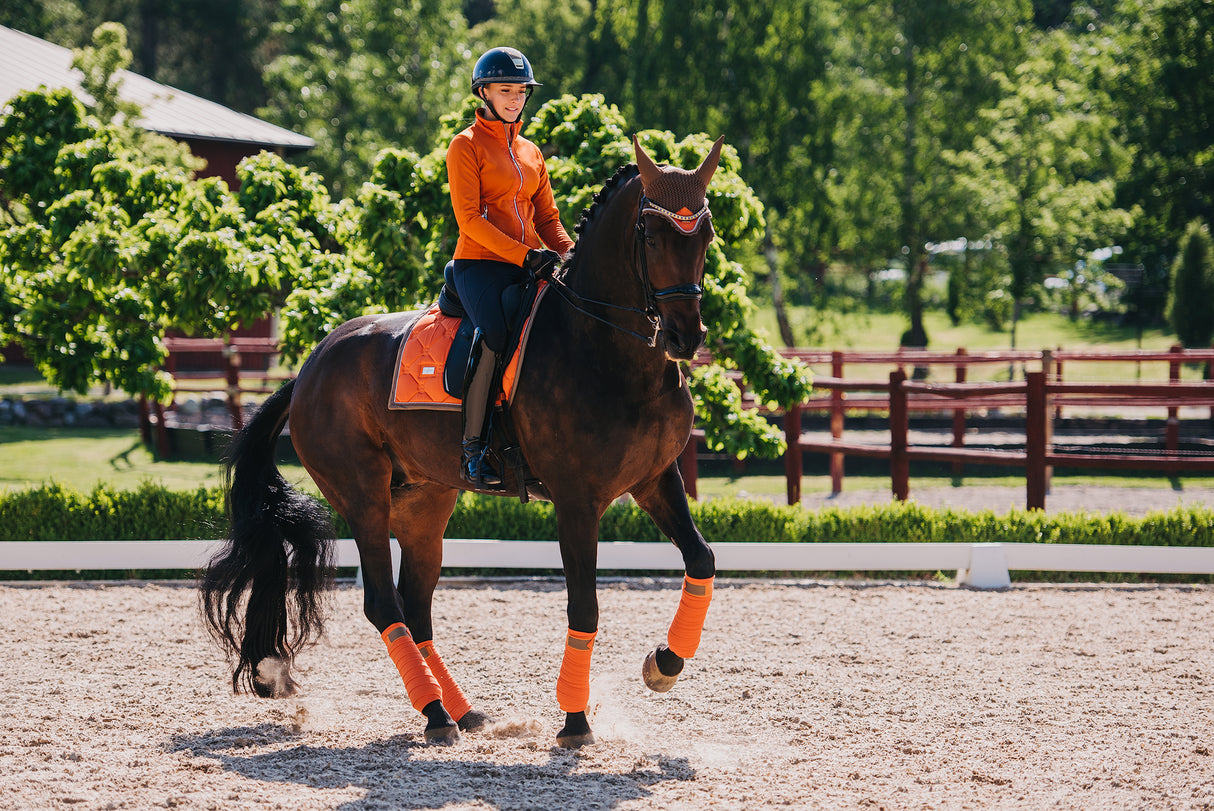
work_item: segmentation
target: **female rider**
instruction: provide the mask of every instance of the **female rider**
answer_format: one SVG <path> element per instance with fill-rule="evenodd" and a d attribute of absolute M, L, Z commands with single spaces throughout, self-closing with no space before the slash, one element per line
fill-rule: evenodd
<path fill-rule="evenodd" d="M 509 326 L 502 305 L 502 291 L 509 285 L 522 283 L 529 274 L 538 275 L 548 270 L 575 245 L 560 221 L 542 152 L 520 134 L 522 110 L 534 87 L 539 85 L 525 56 L 514 48 L 500 47 L 487 50 L 478 60 L 473 70 L 472 93 L 484 102 L 473 124 L 452 139 L 446 158 L 452 204 L 460 233 L 454 255 L 455 288 L 477 331 L 463 392 L 463 433 L 461 477 L 476 486 L 498 487 L 502 479 L 486 459 L 489 390 L 497 357 L 506 350 Z"/>

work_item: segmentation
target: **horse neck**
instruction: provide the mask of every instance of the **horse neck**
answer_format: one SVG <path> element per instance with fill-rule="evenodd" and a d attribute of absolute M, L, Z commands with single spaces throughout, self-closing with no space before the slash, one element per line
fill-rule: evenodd
<path fill-rule="evenodd" d="M 618 190 L 612 199 L 580 236 L 575 254 L 578 258 L 565 279 L 566 285 L 585 298 L 606 301 L 618 306 L 644 309 L 645 296 L 637 264 L 636 215 L 640 200 L 641 188 L 639 179 L 635 179 Z"/>
<path fill-rule="evenodd" d="M 652 332 L 652 324 L 645 316 L 646 298 L 637 258 L 635 222 L 641 191 L 639 177 L 617 191 L 616 195 L 579 238 L 575 259 L 562 281 L 583 300 L 581 305 L 591 316 L 567 305 L 565 311 L 569 332 L 600 351 L 619 356 L 638 370 L 650 367 L 661 370 L 667 362 L 662 349 L 647 346 L 646 341 L 627 333 L 638 333 L 648 338 Z M 592 316 L 599 316 L 617 326 L 610 326 Z M 592 302 L 604 302 L 614 306 L 608 307 Z"/>

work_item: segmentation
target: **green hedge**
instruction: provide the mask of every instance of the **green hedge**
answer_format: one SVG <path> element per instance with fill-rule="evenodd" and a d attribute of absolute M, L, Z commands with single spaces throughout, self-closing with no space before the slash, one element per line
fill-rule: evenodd
<path fill-rule="evenodd" d="M 703 535 L 711 541 L 776 542 L 1007 542 L 1214 546 L 1214 509 L 1202 507 L 1175 508 L 1138 517 L 1121 514 L 1072 513 L 1054 514 L 1017 510 L 1001 513 L 929 508 L 912 502 L 863 507 L 810 510 L 751 500 L 716 500 L 692 505 L 693 515 Z M 85 495 L 51 483 L 38 488 L 0 494 L 0 538 L 7 540 L 128 540 L 209 539 L 223 536 L 225 521 L 222 492 L 213 488 L 178 493 L 150 483 L 128 492 L 100 486 Z M 448 538 L 556 539 L 556 518 L 551 504 L 463 494 L 445 532 Z M 601 524 L 601 540 L 664 541 L 648 516 L 632 502 L 611 505 Z M 349 528 L 337 520 L 339 536 L 349 537 Z"/>

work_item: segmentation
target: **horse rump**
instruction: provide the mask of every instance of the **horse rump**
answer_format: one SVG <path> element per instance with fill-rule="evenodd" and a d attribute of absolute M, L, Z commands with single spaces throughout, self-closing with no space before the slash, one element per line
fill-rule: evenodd
<path fill-rule="evenodd" d="M 260 697 L 286 697 L 298 692 L 289 670 L 295 655 L 323 632 L 324 612 L 322 596 L 331 584 L 335 533 L 330 512 L 315 499 L 294 489 L 282 476 L 275 461 L 275 449 L 288 415 L 294 383 L 289 382 L 272 395 L 233 439 L 226 462 L 225 491 L 229 528 L 225 543 L 208 564 L 199 583 L 201 607 L 209 631 L 229 655 L 238 659 L 232 677 L 233 690 L 238 692 L 242 683 Z"/>

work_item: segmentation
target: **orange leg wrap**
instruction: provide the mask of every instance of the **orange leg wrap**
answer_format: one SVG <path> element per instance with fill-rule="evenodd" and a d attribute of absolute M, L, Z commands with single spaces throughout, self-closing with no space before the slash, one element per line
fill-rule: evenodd
<path fill-rule="evenodd" d="M 458 721 L 472 708 L 470 703 L 458 685 L 451 676 L 445 664 L 435 649 L 432 641 L 422 642 L 417 646 L 422 658 L 441 688 L 443 704 L 454 720 Z"/>
<path fill-rule="evenodd" d="M 680 658 L 686 659 L 694 657 L 699 645 L 708 609 L 712 596 L 714 578 L 696 579 L 685 576 L 679 605 L 668 632 L 668 648 Z"/>
<path fill-rule="evenodd" d="M 387 646 L 389 654 L 401 676 L 413 707 L 419 711 L 433 701 L 442 699 L 442 689 L 423 659 L 406 626 L 402 623 L 394 623 L 380 635 Z"/>
<path fill-rule="evenodd" d="M 557 684 L 557 696 L 560 709 L 568 713 L 583 712 L 588 707 L 590 696 L 590 666 L 596 632 L 588 633 L 575 631 L 570 628 L 567 635 L 565 650 Z"/>

